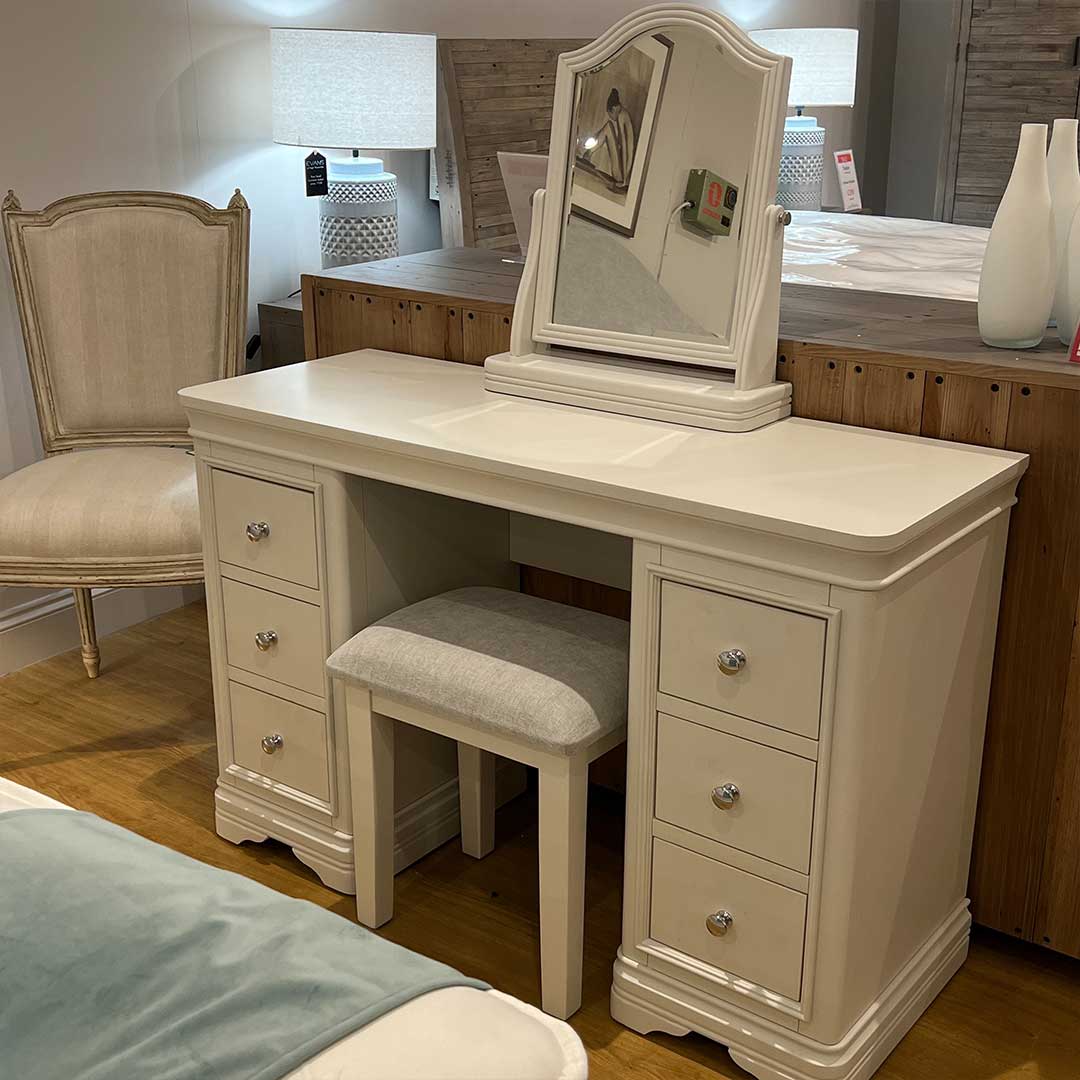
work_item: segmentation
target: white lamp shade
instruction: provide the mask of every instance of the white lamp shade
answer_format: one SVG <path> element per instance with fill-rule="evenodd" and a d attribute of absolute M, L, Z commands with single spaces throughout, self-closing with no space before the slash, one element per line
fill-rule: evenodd
<path fill-rule="evenodd" d="M 749 31 L 749 36 L 757 43 L 772 52 L 793 58 L 788 100 L 790 106 L 853 106 L 857 72 L 858 30 L 847 28 L 786 28 Z"/>
<path fill-rule="evenodd" d="M 417 149 L 434 147 L 436 140 L 436 38 L 432 35 L 326 30 L 271 28 L 273 141 L 308 147 L 355 149 Z"/>

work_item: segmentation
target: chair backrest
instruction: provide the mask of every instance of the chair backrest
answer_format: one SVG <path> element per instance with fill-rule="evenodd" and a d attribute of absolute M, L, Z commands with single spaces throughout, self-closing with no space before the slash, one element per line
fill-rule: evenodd
<path fill-rule="evenodd" d="M 589 39 L 440 39 L 438 43 L 438 120 L 436 157 L 443 245 L 481 247 L 512 251 L 519 250 L 513 220 L 496 155 L 499 150 L 543 154 L 548 153 L 558 55 L 585 46 Z"/>
<path fill-rule="evenodd" d="M 238 189 L 225 211 L 192 197 L 160 192 L 111 192 L 65 197 L 36 212 L 24 211 L 10 190 L 1 211 L 43 443 L 47 453 L 94 446 L 145 444 L 190 444 L 185 415 L 175 394 L 183 387 L 239 374 L 246 326 L 249 209 Z"/>

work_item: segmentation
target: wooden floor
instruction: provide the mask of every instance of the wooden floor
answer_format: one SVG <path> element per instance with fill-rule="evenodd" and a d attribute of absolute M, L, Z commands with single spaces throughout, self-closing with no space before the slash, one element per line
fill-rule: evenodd
<path fill-rule="evenodd" d="M 204 607 L 195 604 L 102 640 L 102 677 L 89 682 L 77 650 L 0 679 L 0 775 L 97 814 L 201 860 L 239 873 L 352 918 L 351 901 L 327 889 L 280 844 L 234 846 L 215 836 L 211 796 L 217 770 L 213 734 L 213 715 Z M 882 1080 L 1076 1080 L 1080 1075 L 1080 963 L 986 933 L 978 933 L 968 962 L 876 1075 Z M 451 842 L 396 877 L 396 917 L 380 932 L 390 938 L 538 1005 L 536 800 L 527 794 L 500 812 L 496 852 L 480 863 L 465 857 Z M 678 1080 L 744 1077 L 719 1046 L 699 1037 L 639 1036 L 612 1022 L 606 998 L 620 927 L 622 809 L 615 796 L 596 791 L 590 804 L 584 1007 L 571 1021 L 588 1048 L 593 1080 Z"/>

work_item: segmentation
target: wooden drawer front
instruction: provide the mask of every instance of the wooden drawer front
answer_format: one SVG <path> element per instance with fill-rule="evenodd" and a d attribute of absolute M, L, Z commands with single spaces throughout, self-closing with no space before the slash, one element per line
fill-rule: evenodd
<path fill-rule="evenodd" d="M 325 801 L 329 801 L 329 763 L 326 715 L 232 681 L 229 688 L 234 760 L 242 767 Z M 263 748 L 263 739 L 269 740 L 270 753 Z"/>
<path fill-rule="evenodd" d="M 310 492 L 221 470 L 213 470 L 214 511 L 219 560 L 312 588 L 319 588 L 314 495 Z M 268 524 L 269 534 L 255 541 L 248 538 L 247 525 Z"/>
<path fill-rule="evenodd" d="M 231 665 L 320 696 L 325 694 L 324 669 L 323 621 L 321 608 L 313 605 L 225 578 L 222 582 L 224 602 L 226 650 Z M 255 634 L 273 631 L 277 638 L 264 650 L 258 647 Z"/>
<path fill-rule="evenodd" d="M 826 621 L 819 618 L 665 580 L 662 587 L 659 688 L 664 692 L 811 738 L 818 737 Z M 745 666 L 735 674 L 724 674 L 716 660 L 721 651 L 740 649 L 747 657 Z"/>
<path fill-rule="evenodd" d="M 660 840 L 653 840 L 651 938 L 727 972 L 797 1001 L 801 986 L 806 897 L 800 893 Z M 713 936 L 706 927 L 707 916 L 724 910 L 734 919 L 724 936 Z"/>
<path fill-rule="evenodd" d="M 657 743 L 656 816 L 660 819 L 802 873 L 809 871 L 816 764 L 797 756 L 661 713 L 658 717 Z M 712 799 L 713 790 L 729 783 L 736 786 L 740 795 L 729 808 L 717 808 Z"/>

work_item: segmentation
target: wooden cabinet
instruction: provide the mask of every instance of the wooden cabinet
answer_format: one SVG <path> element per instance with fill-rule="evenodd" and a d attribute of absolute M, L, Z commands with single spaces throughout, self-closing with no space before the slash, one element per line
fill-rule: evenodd
<path fill-rule="evenodd" d="M 447 249 L 330 270 L 302 277 L 305 326 L 305 348 L 308 359 L 371 348 L 479 365 L 490 355 L 508 350 L 514 302 L 522 266 L 478 249 Z"/>
<path fill-rule="evenodd" d="M 784 287 L 789 306 L 778 357 L 778 376 L 793 382 L 793 415 L 1026 452 L 1032 457 L 1011 522 L 981 780 L 970 884 L 973 917 L 979 924 L 1080 957 L 1080 690 L 1080 546 L 1075 535 L 1080 518 L 1080 373 L 1064 362 L 1058 345 L 1017 355 L 979 345 L 974 304 L 912 297 L 888 297 L 831 290 Z M 811 325 L 798 309 L 810 293 L 818 316 L 826 315 L 832 341 L 798 339 Z M 905 341 L 906 355 L 851 342 Z"/>
<path fill-rule="evenodd" d="M 1080 545 L 1073 534 L 1080 519 L 1080 369 L 1063 363 L 1057 341 L 1018 356 L 980 345 L 973 303 L 785 285 L 782 294 L 778 377 L 792 383 L 794 416 L 1027 452 L 1032 460 L 1012 522 L 991 698 L 970 887 L 973 916 L 978 923 L 1080 957 L 1080 952 L 1080 724 Z M 508 338 L 514 295 L 521 267 L 485 250 L 457 249 L 347 268 L 305 279 L 305 324 L 309 357 L 366 347 L 363 324 L 346 320 L 349 288 L 398 299 L 407 284 L 416 303 L 444 305 L 453 329 L 462 310 L 485 314 L 469 337 L 477 362 Z M 623 591 L 525 566 L 521 586 L 537 595 L 624 615 L 629 601 Z M 347 297 L 317 297 L 318 287 Z M 609 770 L 622 781 L 621 762 Z"/>
<path fill-rule="evenodd" d="M 946 171 L 945 219 L 964 224 L 989 226 L 1008 180 L 1022 122 L 1052 123 L 1055 118 L 1076 116 L 1080 77 L 1080 2 L 1076 0 L 962 0 L 951 132 Z"/>

